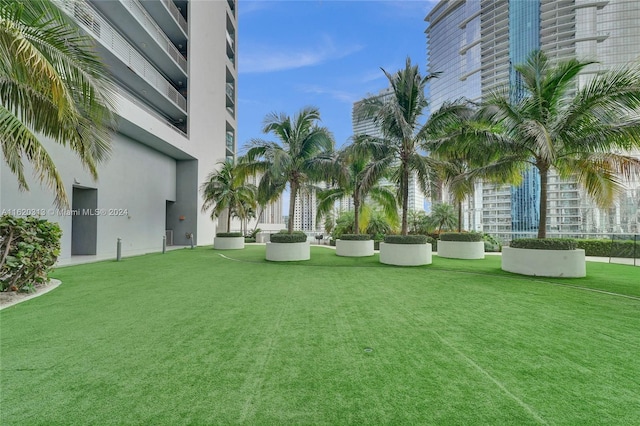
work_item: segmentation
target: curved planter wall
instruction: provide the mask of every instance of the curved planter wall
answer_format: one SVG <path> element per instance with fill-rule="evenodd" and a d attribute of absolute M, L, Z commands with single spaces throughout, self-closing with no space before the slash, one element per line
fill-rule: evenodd
<path fill-rule="evenodd" d="M 473 242 L 453 241 L 445 241 L 439 240 L 437 248 L 437 253 L 439 257 L 462 259 L 484 259 L 485 256 L 484 251 L 484 241 Z"/>
<path fill-rule="evenodd" d="M 381 242 L 380 245 L 380 263 L 401 266 L 412 266 L 427 265 L 432 263 L 432 247 L 430 243 L 422 244 L 393 244 Z"/>
<path fill-rule="evenodd" d="M 519 274 L 532 276 L 555 277 L 586 277 L 586 267 L 585 252 L 583 249 L 569 250 L 543 250 L 503 247 L 502 254 L 502 270 Z"/>
<path fill-rule="evenodd" d="M 214 237 L 214 249 L 223 250 L 244 249 L 244 237 Z"/>
<path fill-rule="evenodd" d="M 351 257 L 359 257 L 374 256 L 374 240 L 342 240 L 338 239 L 336 242 L 336 255 L 340 256 Z"/>
<path fill-rule="evenodd" d="M 266 242 L 266 260 L 271 261 L 291 261 L 310 260 L 310 245 L 308 241 L 307 242 L 293 243 L 280 243 Z"/>

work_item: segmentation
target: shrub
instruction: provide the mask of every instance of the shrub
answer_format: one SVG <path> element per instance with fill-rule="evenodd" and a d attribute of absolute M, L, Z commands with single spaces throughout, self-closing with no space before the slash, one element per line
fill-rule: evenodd
<path fill-rule="evenodd" d="M 552 238 L 541 239 L 531 238 L 523 238 L 521 239 L 516 239 L 511 242 L 510 247 L 515 248 L 550 250 L 572 250 L 576 249 L 576 241 L 572 239 Z"/>
<path fill-rule="evenodd" d="M 244 240 L 245 243 L 255 243 L 257 239 L 249 237 L 245 237 Z"/>
<path fill-rule="evenodd" d="M 0 219 L 0 284 L 2 292 L 8 289 L 19 290 L 37 283 L 45 283 L 48 279 L 48 274 L 55 263 L 60 251 L 60 238 L 62 233 L 58 224 L 35 217 L 18 218 L 4 214 Z"/>
<path fill-rule="evenodd" d="M 478 242 L 483 240 L 483 234 L 478 232 L 465 232 L 461 233 L 455 232 L 448 232 L 440 234 L 440 240 L 444 241 L 467 242 Z"/>
<path fill-rule="evenodd" d="M 218 237 L 241 237 L 243 236 L 241 232 L 219 232 L 215 234 Z"/>
<path fill-rule="evenodd" d="M 257 234 L 261 232 L 261 228 L 256 228 L 248 234 L 244 236 L 248 238 L 253 238 L 254 240 L 257 238 Z"/>
<path fill-rule="evenodd" d="M 635 243 L 635 254 L 634 251 L 634 241 L 630 240 L 623 241 L 619 240 L 592 239 L 590 240 L 576 240 L 577 247 L 585 250 L 585 256 L 608 257 L 618 257 L 627 258 L 640 257 L 640 241 Z"/>
<path fill-rule="evenodd" d="M 270 240 L 275 243 L 298 243 L 307 241 L 307 236 L 304 232 L 300 231 L 294 231 L 291 235 L 285 230 L 280 232 L 276 234 L 272 234 Z"/>
<path fill-rule="evenodd" d="M 497 239 L 492 236 L 488 234 L 487 234 L 482 233 L 484 242 L 485 252 L 501 252 L 502 246 L 502 245 Z"/>
<path fill-rule="evenodd" d="M 342 240 L 358 241 L 362 241 L 371 240 L 371 235 L 367 234 L 344 234 L 339 238 Z"/>
<path fill-rule="evenodd" d="M 426 236 L 427 240 L 427 243 L 429 243 L 432 245 L 432 249 L 433 251 L 437 251 L 437 246 L 438 240 L 435 239 L 435 238 L 428 236 Z"/>
<path fill-rule="evenodd" d="M 395 244 L 426 244 L 428 237 L 425 235 L 386 235 L 384 239 L 384 243 Z"/>

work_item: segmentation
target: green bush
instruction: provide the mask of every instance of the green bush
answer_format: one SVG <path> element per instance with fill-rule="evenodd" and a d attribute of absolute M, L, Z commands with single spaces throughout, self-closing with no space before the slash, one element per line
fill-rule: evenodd
<path fill-rule="evenodd" d="M 554 238 L 539 239 L 535 238 L 523 238 L 511 241 L 510 247 L 515 248 L 550 250 L 572 250 L 576 249 L 576 241 L 572 239 Z"/>
<path fill-rule="evenodd" d="M 244 236 L 248 238 L 253 238 L 254 240 L 257 238 L 257 234 L 261 232 L 261 228 L 256 228 L 248 234 Z"/>
<path fill-rule="evenodd" d="M 298 243 L 307 241 L 307 236 L 304 232 L 300 231 L 295 231 L 290 235 L 286 230 L 280 232 L 276 234 L 271 234 L 270 241 L 276 243 Z"/>
<path fill-rule="evenodd" d="M 483 238 L 484 242 L 485 252 L 501 252 L 502 246 L 501 242 L 492 236 L 488 234 L 483 234 Z"/>
<path fill-rule="evenodd" d="M 28 288 L 34 284 L 43 283 L 48 280 L 48 274 L 55 263 L 60 252 L 60 238 L 62 233 L 58 224 L 35 217 L 20 218 L 4 214 L 0 219 L 0 285 L 2 291 L 11 290 L 20 290 Z"/>
<path fill-rule="evenodd" d="M 614 240 L 614 241 L 607 239 L 593 239 L 589 240 L 576 240 L 577 247 L 585 250 L 585 256 L 606 257 L 616 257 L 627 258 L 640 257 L 640 241 L 635 243 L 635 254 L 634 251 L 634 241 L 630 240 Z"/>
<path fill-rule="evenodd" d="M 432 251 L 437 251 L 437 248 L 438 240 L 430 236 L 426 236 L 427 240 L 427 243 L 430 243 L 432 246 Z"/>
<path fill-rule="evenodd" d="M 478 232 L 464 232 L 460 233 L 456 232 L 448 232 L 440 234 L 440 240 L 444 241 L 467 242 L 478 242 L 483 240 L 483 234 Z"/>
<path fill-rule="evenodd" d="M 426 244 L 428 241 L 428 237 L 425 235 L 386 235 L 383 242 L 390 244 Z"/>
<path fill-rule="evenodd" d="M 362 241 L 371 240 L 371 235 L 367 234 L 344 234 L 339 238 L 342 240 L 358 241 Z"/>
<path fill-rule="evenodd" d="M 218 237 L 241 237 L 243 236 L 241 232 L 219 232 L 215 234 Z"/>
<path fill-rule="evenodd" d="M 245 243 L 255 243 L 257 239 L 249 237 L 245 237 L 244 240 Z"/>

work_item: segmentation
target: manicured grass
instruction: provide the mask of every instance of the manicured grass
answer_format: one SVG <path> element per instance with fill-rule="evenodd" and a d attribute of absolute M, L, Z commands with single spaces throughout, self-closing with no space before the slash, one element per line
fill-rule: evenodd
<path fill-rule="evenodd" d="M 313 246 L 311 261 L 292 263 L 264 262 L 264 246 L 250 246 L 240 251 L 218 251 L 202 248 L 64 268 L 53 274 L 64 283 L 57 290 L 0 312 L 1 425 L 104 424 L 376 424 L 640 424 L 640 267 L 589 263 L 585 279 L 534 279 L 502 272 L 498 257 L 469 261 L 436 258 L 430 266 L 405 268 L 382 265 L 374 258 L 340 258 L 332 250 Z"/>

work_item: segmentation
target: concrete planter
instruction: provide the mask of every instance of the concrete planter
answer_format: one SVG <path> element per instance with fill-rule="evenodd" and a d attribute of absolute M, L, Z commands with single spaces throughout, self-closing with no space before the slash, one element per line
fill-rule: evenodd
<path fill-rule="evenodd" d="M 365 257 L 374 255 L 374 240 L 342 240 L 338 239 L 336 242 L 336 255 L 340 256 L 349 257 Z"/>
<path fill-rule="evenodd" d="M 214 249 L 223 250 L 244 249 L 244 236 L 236 237 L 217 237 L 217 235 L 214 239 Z"/>
<path fill-rule="evenodd" d="M 401 266 L 412 266 L 427 265 L 432 263 L 432 247 L 430 243 L 420 244 L 393 244 L 381 242 L 380 245 L 380 263 Z"/>
<path fill-rule="evenodd" d="M 532 276 L 553 277 L 586 277 L 586 265 L 585 252 L 583 249 L 567 250 L 546 250 L 503 247 L 502 252 L 502 270 L 519 274 Z"/>
<path fill-rule="evenodd" d="M 284 261 L 293 261 L 310 260 L 310 245 L 308 241 L 307 242 L 291 243 L 280 243 L 266 242 L 266 260 L 279 262 Z"/>
<path fill-rule="evenodd" d="M 484 241 L 471 242 L 467 241 L 446 241 L 440 240 L 438 242 L 437 253 L 439 257 L 459 259 L 484 259 L 485 256 L 484 251 Z"/>

